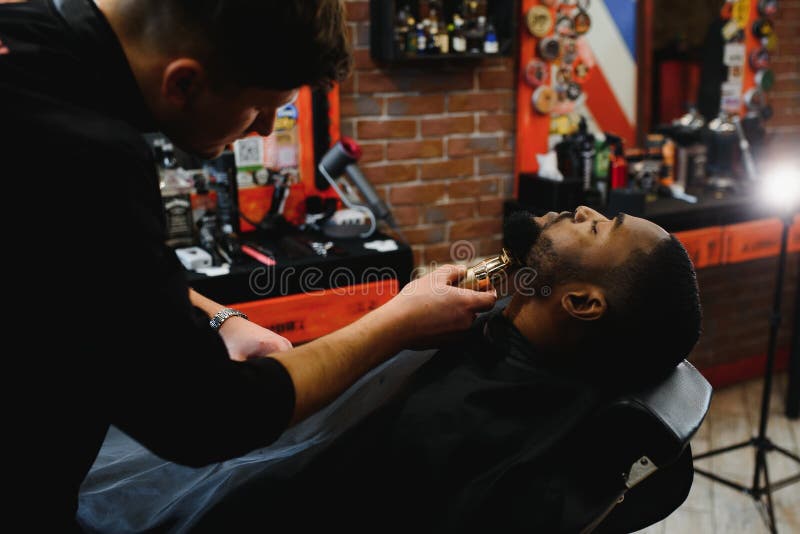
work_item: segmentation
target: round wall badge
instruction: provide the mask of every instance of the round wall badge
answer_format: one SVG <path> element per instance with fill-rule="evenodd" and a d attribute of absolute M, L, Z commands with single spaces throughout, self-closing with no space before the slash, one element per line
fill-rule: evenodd
<path fill-rule="evenodd" d="M 582 93 L 582 89 L 578 84 L 574 82 L 569 82 L 566 87 L 566 95 L 570 100 L 574 101 L 578 99 Z"/>
<path fill-rule="evenodd" d="M 543 85 L 535 90 L 532 96 L 532 103 L 537 112 L 544 114 L 549 114 L 555 106 L 557 102 L 557 94 L 552 88 Z"/>
<path fill-rule="evenodd" d="M 757 85 L 764 91 L 768 91 L 774 86 L 775 78 L 774 73 L 768 69 L 756 71 L 755 77 L 755 81 Z"/>
<path fill-rule="evenodd" d="M 540 38 L 546 36 L 552 28 L 553 24 L 553 18 L 548 8 L 540 4 L 529 9 L 526 15 L 526 25 L 529 32 L 535 37 Z"/>
<path fill-rule="evenodd" d="M 575 36 L 575 24 L 574 20 L 570 17 L 566 15 L 561 15 L 556 19 L 555 29 L 555 33 L 562 36 Z"/>
<path fill-rule="evenodd" d="M 583 61 L 579 59 L 574 65 L 573 70 L 573 79 L 577 82 L 583 84 L 588 78 L 590 69 Z"/>
<path fill-rule="evenodd" d="M 539 41 L 538 49 L 541 57 L 548 61 L 552 61 L 558 58 L 561 53 L 561 45 L 558 39 L 553 37 L 547 37 Z"/>
<path fill-rule="evenodd" d="M 544 61 L 537 59 L 533 59 L 528 62 L 525 71 L 525 79 L 532 87 L 538 87 L 546 82 L 548 78 L 549 66 Z"/>
<path fill-rule="evenodd" d="M 559 3 L 560 5 L 560 0 L 541 0 L 542 4 L 548 7 L 556 7 Z"/>
<path fill-rule="evenodd" d="M 574 29 L 576 34 L 582 35 L 588 32 L 591 27 L 591 19 L 587 12 L 580 8 L 574 18 Z"/>
<path fill-rule="evenodd" d="M 778 41 L 776 33 L 772 33 L 766 37 L 761 40 L 761 41 L 764 46 L 769 52 L 773 52 L 777 50 Z"/>
<path fill-rule="evenodd" d="M 770 60 L 769 52 L 763 47 L 751 51 L 749 58 L 751 68 L 756 71 L 763 69 L 765 69 L 769 66 Z"/>
<path fill-rule="evenodd" d="M 777 12 L 778 8 L 778 4 L 777 0 L 759 0 L 758 7 L 758 11 L 762 16 L 771 17 L 775 16 Z"/>

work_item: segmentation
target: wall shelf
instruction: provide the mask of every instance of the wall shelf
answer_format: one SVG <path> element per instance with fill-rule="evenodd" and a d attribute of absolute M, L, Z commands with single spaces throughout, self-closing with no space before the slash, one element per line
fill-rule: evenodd
<path fill-rule="evenodd" d="M 424 8 L 425 0 L 370 0 L 370 47 L 372 60 L 382 63 L 418 64 L 430 63 L 439 64 L 444 61 L 461 61 L 478 60 L 495 57 L 511 57 L 514 53 L 514 39 L 516 28 L 516 17 L 515 0 L 485 0 L 487 24 L 491 23 L 497 35 L 498 53 L 473 52 L 459 53 L 434 53 L 414 54 L 406 53 L 400 45 L 395 27 L 398 11 L 407 6 L 416 19 L 420 15 L 420 6 Z M 453 20 L 453 15 L 461 12 L 464 0 L 441 0 L 443 14 L 440 15 L 446 25 Z"/>

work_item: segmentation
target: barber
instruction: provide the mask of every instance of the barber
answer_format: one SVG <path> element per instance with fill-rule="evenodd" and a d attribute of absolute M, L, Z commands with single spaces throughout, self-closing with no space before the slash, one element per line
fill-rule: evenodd
<path fill-rule="evenodd" d="M 174 253 L 167 246 L 155 163 L 141 132 L 162 131 L 180 148 L 207 159 L 217 157 L 226 145 L 250 132 L 269 135 L 276 110 L 292 100 L 302 85 L 326 86 L 347 76 L 351 61 L 341 0 L 262 1 L 258 0 L 33 0 L 0 3 L 0 143 L 5 215 L 15 225 L 4 243 L 17 259 L 7 264 L 6 295 L 25 293 L 7 304 L 6 326 L 39 324 L 39 334 L 28 339 L 29 354 L 10 363 L 10 376 L 23 393 L 9 411 L 4 434 L 20 449 L 16 462 L 28 470 L 20 484 L 8 484 L 16 495 L 35 500 L 38 513 L 24 518 L 31 526 L 55 526 L 53 533 L 80 529 L 75 519 L 79 486 L 96 456 L 109 425 L 114 424 L 164 458 L 193 466 L 224 460 L 268 444 L 290 426 L 324 406 L 367 371 L 404 347 L 425 345 L 436 337 L 468 328 L 475 314 L 492 307 L 496 295 L 463 290 L 451 285 L 463 272 L 451 265 L 415 281 L 385 305 L 339 331 L 294 349 L 282 337 L 234 315 L 214 331 L 208 321 L 224 307 L 190 290 Z"/>

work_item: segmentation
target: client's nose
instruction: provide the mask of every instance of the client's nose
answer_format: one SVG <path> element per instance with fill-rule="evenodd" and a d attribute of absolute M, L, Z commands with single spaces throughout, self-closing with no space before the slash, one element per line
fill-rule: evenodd
<path fill-rule="evenodd" d="M 574 220 L 577 224 L 588 220 L 592 220 L 600 218 L 604 218 L 600 213 L 586 206 L 579 206 L 575 211 L 575 215 Z"/>

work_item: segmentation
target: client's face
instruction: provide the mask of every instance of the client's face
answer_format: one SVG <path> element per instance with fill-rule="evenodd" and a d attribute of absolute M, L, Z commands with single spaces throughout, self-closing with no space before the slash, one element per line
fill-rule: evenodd
<path fill-rule="evenodd" d="M 668 238 L 669 234 L 659 226 L 647 220 L 622 214 L 610 220 L 589 207 L 581 206 L 573 212 L 549 213 L 540 217 L 518 214 L 509 219 L 506 230 L 507 244 L 513 255 L 540 271 L 540 275 L 546 278 L 559 278 L 559 270 L 567 266 L 585 272 L 595 272 L 621 265 L 633 251 L 640 249 L 646 252 L 652 249 L 660 240 Z"/>

